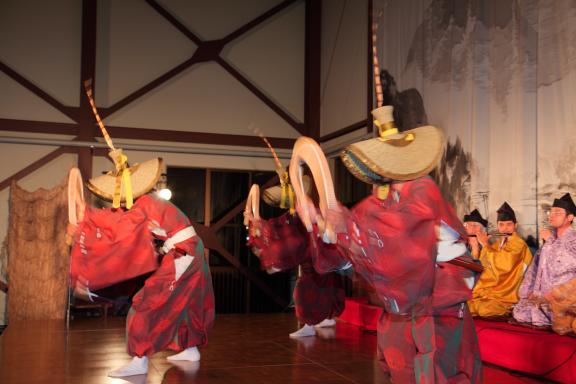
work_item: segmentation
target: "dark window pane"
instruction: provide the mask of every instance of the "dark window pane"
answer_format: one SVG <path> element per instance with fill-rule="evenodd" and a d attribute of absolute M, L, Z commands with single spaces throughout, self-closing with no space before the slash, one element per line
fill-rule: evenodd
<path fill-rule="evenodd" d="M 248 172 L 218 171 L 211 171 L 211 214 L 213 223 L 217 221 L 231 209 L 244 200 L 247 196 L 249 188 L 249 180 L 250 176 Z"/>
<path fill-rule="evenodd" d="M 167 183 L 168 187 L 172 192 L 172 197 L 171 202 L 186 214 L 193 222 L 204 223 L 205 181 L 206 171 L 203 169 L 168 167 L 167 172 Z"/>

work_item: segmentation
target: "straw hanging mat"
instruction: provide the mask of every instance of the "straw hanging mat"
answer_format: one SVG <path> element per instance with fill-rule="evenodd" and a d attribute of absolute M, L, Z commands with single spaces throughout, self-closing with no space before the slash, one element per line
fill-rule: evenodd
<path fill-rule="evenodd" d="M 65 241 L 67 218 L 67 186 L 65 182 L 50 190 L 40 189 L 33 192 L 26 191 L 13 182 L 11 186 L 10 207 L 10 220 L 8 232 L 8 264 L 7 271 L 9 288 L 8 297 L 8 322 L 19 320 L 64 319 L 66 311 L 68 280 L 68 269 L 69 251 Z"/>

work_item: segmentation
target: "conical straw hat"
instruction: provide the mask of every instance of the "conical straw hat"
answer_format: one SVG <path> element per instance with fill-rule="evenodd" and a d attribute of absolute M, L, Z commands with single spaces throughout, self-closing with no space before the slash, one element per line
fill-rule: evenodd
<path fill-rule="evenodd" d="M 269 205 L 274 207 L 278 207 L 281 205 L 282 195 L 282 185 L 275 185 L 277 186 L 270 187 L 264 190 L 262 197 L 265 203 Z M 311 187 L 311 181 L 309 176 L 304 175 L 302 176 L 304 188 L 307 194 L 310 193 Z"/>
<path fill-rule="evenodd" d="M 154 188 L 159 179 L 164 168 L 162 159 L 158 158 L 146 161 L 140 164 L 136 164 L 131 167 L 128 166 L 127 158 L 123 153 L 121 149 L 115 147 L 98 113 L 93 97 L 92 80 L 90 79 L 84 82 L 87 97 L 91 106 L 94 115 L 104 138 L 110 149 L 109 155 L 115 164 L 115 169 L 101 176 L 90 179 L 87 183 L 88 190 L 105 199 L 113 202 L 113 207 L 118 208 L 121 202 L 125 202 L 128 209 L 132 206 L 133 199 L 137 198 Z"/>
<path fill-rule="evenodd" d="M 443 152 L 444 138 L 442 131 L 434 126 L 425 126 L 398 133 L 393 120 L 393 107 L 385 106 L 372 111 L 374 122 L 380 131 L 379 137 L 363 141 L 349 145 L 341 154 L 342 160 L 351 173 L 364 182 L 372 184 L 382 184 L 392 180 L 401 181 L 413 180 L 429 173 L 437 166 Z"/>
<path fill-rule="evenodd" d="M 145 161 L 145 162 L 128 167 L 130 174 L 131 185 L 133 198 L 135 199 L 147 193 L 155 187 L 161 175 L 164 168 L 163 160 L 160 157 Z M 90 191 L 107 200 L 112 202 L 117 180 L 117 172 L 113 170 L 103 175 L 90 179 L 86 184 Z M 126 194 L 125 187 L 121 189 L 121 202 L 126 202 Z"/>

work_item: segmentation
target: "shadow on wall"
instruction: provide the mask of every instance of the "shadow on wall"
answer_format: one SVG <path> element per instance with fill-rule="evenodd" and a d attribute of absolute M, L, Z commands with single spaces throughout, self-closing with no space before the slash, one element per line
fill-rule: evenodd
<path fill-rule="evenodd" d="M 439 167 L 431 173 L 446 200 L 455 208 L 460 218 L 468 210 L 470 199 L 470 186 L 472 166 L 472 155 L 464 151 L 460 139 L 456 138 L 455 143 L 447 142 Z M 398 91 L 394 77 L 386 70 L 382 70 L 380 74 L 384 99 L 384 105 L 392 105 L 394 109 L 394 119 L 399 130 L 403 131 L 423 126 L 428 124 L 423 98 L 418 90 L 413 88 L 402 91 Z"/>
<path fill-rule="evenodd" d="M 568 140 L 568 141 L 556 159 L 554 166 L 554 170 L 557 182 L 556 184 L 547 184 L 541 187 L 538 192 L 538 196 L 539 208 L 544 212 L 549 210 L 554 199 L 559 197 L 565 193 L 570 193 L 574 196 L 576 192 L 576 139 Z M 547 216 L 542 216 L 543 220 L 545 220 Z"/>

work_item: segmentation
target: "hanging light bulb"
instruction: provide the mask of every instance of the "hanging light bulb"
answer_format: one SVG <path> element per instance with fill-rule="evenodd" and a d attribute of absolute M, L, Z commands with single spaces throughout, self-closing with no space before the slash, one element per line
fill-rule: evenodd
<path fill-rule="evenodd" d="M 166 200 L 170 200 L 172 196 L 172 194 L 171 190 L 167 188 L 162 188 L 158 193 L 161 198 Z"/>
<path fill-rule="evenodd" d="M 167 186 L 167 176 L 164 172 L 160 177 L 156 187 L 157 192 L 159 197 L 165 200 L 170 200 L 172 196 L 172 192 L 171 191 Z"/>

